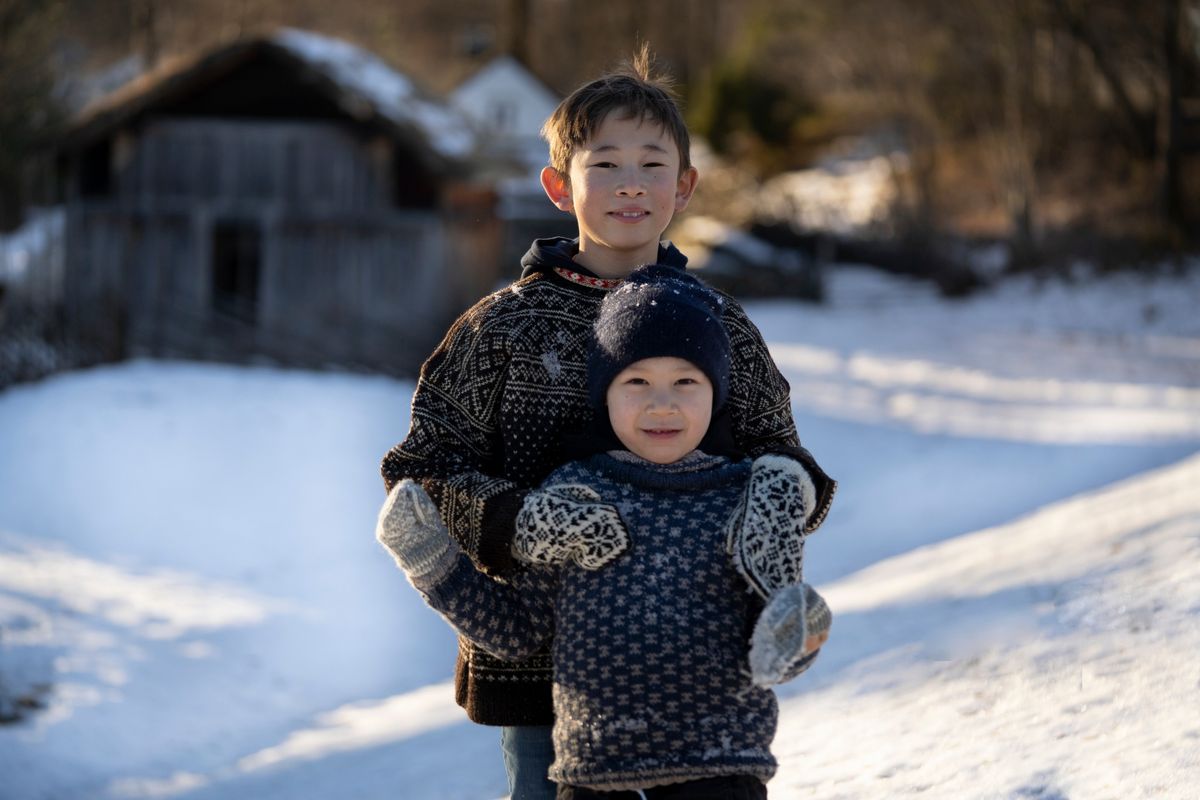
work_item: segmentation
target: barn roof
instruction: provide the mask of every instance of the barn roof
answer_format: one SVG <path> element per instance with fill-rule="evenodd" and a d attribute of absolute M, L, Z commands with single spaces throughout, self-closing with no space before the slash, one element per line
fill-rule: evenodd
<path fill-rule="evenodd" d="M 82 146 L 103 137 L 144 114 L 171 105 L 224 78 L 255 59 L 266 56 L 284 64 L 307 87 L 326 98 L 348 119 L 382 128 L 399 138 L 417 144 L 442 161 L 462 160 L 473 151 L 475 143 L 471 127 L 458 110 L 420 91 L 411 80 L 370 52 L 345 41 L 306 31 L 282 28 L 270 34 L 236 41 L 192 56 L 173 59 L 85 106 L 72 122 L 63 141 L 67 147 Z"/>

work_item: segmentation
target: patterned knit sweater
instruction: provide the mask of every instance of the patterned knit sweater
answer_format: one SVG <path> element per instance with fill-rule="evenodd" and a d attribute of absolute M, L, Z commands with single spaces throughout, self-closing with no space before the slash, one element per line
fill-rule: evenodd
<path fill-rule="evenodd" d="M 590 331 L 601 301 L 612 285 L 589 277 L 573 260 L 578 242 L 567 238 L 537 241 L 523 260 L 523 278 L 482 300 L 460 317 L 422 368 L 412 402 L 410 432 L 383 459 L 382 472 L 387 489 L 405 477 L 418 481 L 433 499 L 453 536 L 479 569 L 499 576 L 515 569 L 510 550 L 516 517 L 526 492 L 567 459 L 566 440 L 594 424 L 586 393 L 586 355 Z M 819 503 L 812 520 L 821 521 L 836 487 L 799 443 L 791 414 L 788 384 L 775 366 L 761 336 L 737 303 L 726 297 L 722 316 L 732 343 L 730 394 L 725 409 L 736 450 L 752 457 L 768 452 L 789 454 L 804 462 L 818 487 Z M 541 653 L 514 663 L 498 659 L 461 639 L 456 670 L 456 698 L 474 722 L 496 725 L 551 724 L 550 655 Z M 659 262 L 684 269 L 687 259 L 669 244 L 660 248 Z"/>
<path fill-rule="evenodd" d="M 618 507 L 631 535 L 632 547 L 613 564 L 594 572 L 575 566 L 531 569 L 502 584 L 479 573 L 465 557 L 434 585 L 413 584 L 467 638 L 503 658 L 520 659 L 553 639 L 555 760 L 549 776 L 557 782 L 606 790 L 639 788 L 715 776 L 745 774 L 768 780 L 777 766 L 769 750 L 778 717 L 774 693 L 751 684 L 747 665 L 748 633 L 762 606 L 738 575 L 724 549 L 726 521 L 743 492 L 751 464 L 696 452 L 671 466 L 652 464 L 624 451 L 598 455 L 554 471 L 546 484 L 585 484 Z"/>

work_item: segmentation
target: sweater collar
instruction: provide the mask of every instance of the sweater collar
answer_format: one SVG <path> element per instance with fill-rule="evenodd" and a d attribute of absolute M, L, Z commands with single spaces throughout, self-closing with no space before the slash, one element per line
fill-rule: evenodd
<path fill-rule="evenodd" d="M 597 469 L 624 482 L 655 489 L 696 490 L 712 488 L 727 484 L 748 473 L 751 464 L 748 460 L 732 461 L 727 457 L 709 454 L 696 450 L 679 460 L 668 464 L 659 464 L 645 460 L 627 450 L 612 450 L 592 457 L 589 461 Z"/>
<path fill-rule="evenodd" d="M 700 471 L 713 468 L 729 461 L 719 456 L 709 455 L 697 449 L 692 451 L 677 461 L 664 464 L 649 461 L 628 450 L 620 449 L 607 450 L 607 455 L 615 461 L 665 473 L 675 474 Z"/>
<path fill-rule="evenodd" d="M 583 285 L 592 285 L 564 277 L 558 270 L 563 270 L 582 277 L 606 282 L 610 279 L 601 278 L 573 260 L 579 248 L 578 238 L 550 237 L 535 240 L 521 261 L 522 267 L 522 278 L 539 273 L 556 274 L 565 279 Z M 662 241 L 659 246 L 657 263 L 677 268 L 681 270 L 686 269 L 687 257 L 668 241 Z M 602 289 L 613 288 L 606 286 L 591 286 Z"/>

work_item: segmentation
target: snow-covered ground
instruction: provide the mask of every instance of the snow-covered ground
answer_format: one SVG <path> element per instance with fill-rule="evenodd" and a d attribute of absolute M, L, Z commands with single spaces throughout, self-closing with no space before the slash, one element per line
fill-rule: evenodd
<path fill-rule="evenodd" d="M 790 381 L 801 437 L 842 485 L 833 513 L 809 546 L 808 573 L 835 609 L 833 636 L 812 671 L 783 689 L 774 798 L 1189 798 L 1200 782 L 1200 268 L 1184 279 L 1113 278 L 1074 287 L 1011 282 L 981 297 L 950 304 L 922 286 L 847 267 L 833 274 L 828 307 L 772 302 L 749 306 Z M 372 538 L 382 491 L 377 460 L 406 431 L 412 384 L 377 378 L 175 363 L 136 362 L 62 376 L 0 393 L 0 699 L 28 698 L 45 706 L 0 729 L 0 798 L 498 798 L 505 790 L 495 731 L 470 724 L 450 699 L 454 637 L 420 601 Z"/>

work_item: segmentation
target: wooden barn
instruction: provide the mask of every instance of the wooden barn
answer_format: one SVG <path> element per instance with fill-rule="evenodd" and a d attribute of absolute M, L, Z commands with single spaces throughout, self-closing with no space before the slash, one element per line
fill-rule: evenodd
<path fill-rule="evenodd" d="M 498 281 L 497 236 L 492 195 L 470 184 L 475 143 L 470 127 L 453 107 L 422 94 L 410 81 L 367 52 L 343 42 L 303 31 L 285 30 L 270 35 L 236 42 L 148 74 L 83 109 L 65 139 L 58 157 L 67 217 L 62 305 L 76 334 L 102 341 L 114 358 L 132 355 L 240 360 L 258 357 L 303 366 L 335 364 L 410 375 L 436 343 L 452 317 Z"/>

